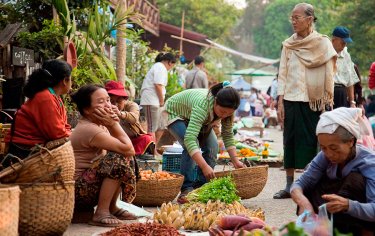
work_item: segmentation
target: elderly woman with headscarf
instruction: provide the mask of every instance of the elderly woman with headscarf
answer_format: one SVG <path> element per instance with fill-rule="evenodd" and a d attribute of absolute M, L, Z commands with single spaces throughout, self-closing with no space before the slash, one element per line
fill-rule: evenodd
<path fill-rule="evenodd" d="M 277 199 L 290 198 L 290 187 L 294 181 L 294 169 L 304 169 L 309 162 L 313 159 L 317 152 L 317 139 L 314 133 L 321 113 L 327 107 L 331 107 L 333 103 L 334 75 L 334 71 L 335 59 L 337 54 L 332 45 L 330 40 L 327 36 L 320 34 L 314 30 L 314 23 L 316 19 L 313 6 L 306 3 L 300 3 L 296 5 L 291 13 L 290 20 L 295 33 L 289 38 L 284 41 L 281 54 L 278 81 L 278 115 L 280 123 L 284 128 L 283 136 L 284 150 L 284 167 L 286 170 L 286 187 L 275 194 L 273 198 Z"/>
<path fill-rule="evenodd" d="M 358 108 L 346 108 L 342 107 L 329 112 L 326 112 L 321 115 L 316 131 L 321 150 L 309 165 L 307 169 L 303 174 L 291 187 L 291 194 L 294 201 L 298 206 L 298 214 L 300 214 L 305 210 L 318 212 L 318 207 L 326 202 L 328 212 L 334 214 L 333 220 L 334 228 L 337 228 L 341 233 L 351 232 L 355 235 L 373 235 L 375 228 L 375 153 L 371 150 L 355 142 L 361 137 L 359 136 L 368 134 L 368 130 L 364 125 L 361 115 L 362 111 Z"/>

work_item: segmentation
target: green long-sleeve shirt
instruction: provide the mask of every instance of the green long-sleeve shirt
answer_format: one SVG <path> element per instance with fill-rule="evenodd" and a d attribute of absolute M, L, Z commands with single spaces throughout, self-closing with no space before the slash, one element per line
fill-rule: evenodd
<path fill-rule="evenodd" d="M 168 99 L 165 106 L 168 113 L 168 125 L 177 120 L 188 120 L 188 125 L 184 140 L 184 144 L 190 156 L 194 155 L 196 152 L 200 151 L 197 138 L 203 125 L 212 125 L 214 118 L 213 105 L 214 107 L 214 97 L 211 95 L 207 97 L 208 91 L 207 89 L 189 89 L 174 95 Z M 222 137 L 227 150 L 235 148 L 235 142 L 232 129 L 233 125 L 233 116 L 231 116 L 221 120 L 222 128 Z"/>

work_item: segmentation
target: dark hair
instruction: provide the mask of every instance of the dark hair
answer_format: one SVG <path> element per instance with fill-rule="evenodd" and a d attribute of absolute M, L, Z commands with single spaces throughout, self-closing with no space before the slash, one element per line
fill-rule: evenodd
<path fill-rule="evenodd" d="M 104 88 L 103 86 L 95 84 L 87 84 L 89 85 L 85 85 L 80 88 L 74 93 L 71 96 L 72 101 L 77 105 L 77 108 L 81 115 L 83 116 L 84 114 L 84 110 L 85 108 L 89 108 L 91 105 L 91 95 L 96 91 L 99 89 Z"/>
<path fill-rule="evenodd" d="M 174 54 L 167 52 L 169 53 L 159 53 L 155 59 L 155 62 L 159 62 L 166 61 L 173 63 L 176 63 L 176 58 Z"/>
<path fill-rule="evenodd" d="M 196 65 L 200 65 L 201 63 L 205 62 L 204 58 L 201 56 L 196 56 L 194 60 L 194 64 Z"/>
<path fill-rule="evenodd" d="M 23 89 L 24 95 L 29 98 L 34 98 L 35 94 L 49 87 L 53 87 L 63 80 L 71 75 L 72 68 L 66 61 L 54 59 L 52 60 L 48 60 L 43 63 L 42 68 L 36 69 L 29 77 Z"/>
<path fill-rule="evenodd" d="M 223 83 L 219 83 L 211 87 L 208 94 L 210 94 L 216 98 L 216 103 L 221 106 L 227 108 L 231 108 L 235 110 L 237 109 L 240 103 L 240 96 L 238 92 L 233 88 L 229 86 L 224 88 Z"/>

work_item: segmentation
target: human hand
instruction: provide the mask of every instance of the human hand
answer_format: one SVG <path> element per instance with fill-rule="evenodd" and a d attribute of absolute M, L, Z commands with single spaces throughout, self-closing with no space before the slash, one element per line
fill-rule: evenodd
<path fill-rule="evenodd" d="M 310 202 L 309 202 L 307 198 L 305 198 L 305 199 L 301 201 L 298 205 L 299 206 L 298 213 L 296 214 L 300 215 L 306 210 L 312 213 L 314 213 L 314 211 L 313 207 Z"/>
<path fill-rule="evenodd" d="M 121 112 L 116 105 L 112 105 L 112 107 L 111 107 L 113 112 L 116 114 L 117 114 L 118 117 L 121 117 Z"/>
<path fill-rule="evenodd" d="M 96 109 L 95 107 L 93 114 L 94 118 L 98 121 L 98 123 L 104 126 L 109 127 L 113 126 L 115 123 L 119 121 L 119 119 L 118 117 L 111 109 L 107 108 L 97 107 Z"/>
<path fill-rule="evenodd" d="M 203 174 L 205 177 L 207 181 L 208 181 L 213 178 L 215 178 L 214 170 L 208 165 L 206 165 L 202 170 Z"/>
<path fill-rule="evenodd" d="M 232 160 L 233 166 L 234 164 L 235 169 L 244 168 L 245 167 L 244 163 L 243 163 L 237 159 L 238 160 Z"/>
<path fill-rule="evenodd" d="M 349 208 L 349 200 L 346 198 L 339 196 L 335 194 L 324 194 L 326 195 L 322 195 L 322 198 L 327 201 L 326 208 L 327 206 L 327 211 L 331 213 L 335 213 L 347 211 Z"/>
<path fill-rule="evenodd" d="M 356 104 L 355 104 L 351 102 L 350 104 L 350 108 L 356 108 Z"/>
<path fill-rule="evenodd" d="M 284 107 L 282 102 L 279 102 L 278 105 L 277 114 L 278 120 L 280 123 L 284 123 L 285 114 L 284 111 Z"/>

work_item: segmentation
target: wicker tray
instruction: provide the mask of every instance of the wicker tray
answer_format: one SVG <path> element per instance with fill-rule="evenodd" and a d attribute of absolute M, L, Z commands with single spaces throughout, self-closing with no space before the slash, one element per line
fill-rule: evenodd
<path fill-rule="evenodd" d="M 238 191 L 238 195 L 243 199 L 248 199 L 257 196 L 263 189 L 267 181 L 268 175 L 268 165 L 260 165 L 262 166 L 257 166 L 238 169 L 218 172 L 214 172 L 216 177 L 222 177 L 232 175 Z"/>
<path fill-rule="evenodd" d="M 28 236 L 36 235 L 40 236 L 49 235 L 62 235 L 66 230 L 70 224 L 73 215 L 74 203 L 74 181 L 71 181 L 63 183 L 42 183 L 30 185 L 31 184 L 20 184 L 21 191 L 20 200 L 19 231 L 20 235 L 30 235 Z"/>
<path fill-rule="evenodd" d="M 19 207 L 20 191 L 19 187 L 17 186 L 0 185 L 0 236 L 17 236 L 18 234 Z"/>
<path fill-rule="evenodd" d="M 54 173 L 58 170 L 61 170 L 61 174 L 62 180 L 67 181 L 72 181 L 73 179 L 75 168 L 75 161 L 74 156 L 73 149 L 70 142 L 66 142 L 66 143 L 54 149 L 50 150 L 43 148 L 38 152 L 27 158 L 7 168 L 0 172 L 0 183 L 29 183 L 37 181 L 41 178 L 52 173 Z M 51 178 L 46 179 L 42 182 L 53 182 L 55 177 L 51 176 Z"/>
<path fill-rule="evenodd" d="M 169 173 L 177 178 L 172 179 L 160 180 L 138 180 L 136 187 L 136 197 L 132 203 L 139 206 L 159 206 L 163 204 L 161 203 L 172 201 L 175 199 L 180 191 L 184 178 L 181 174 Z"/>

